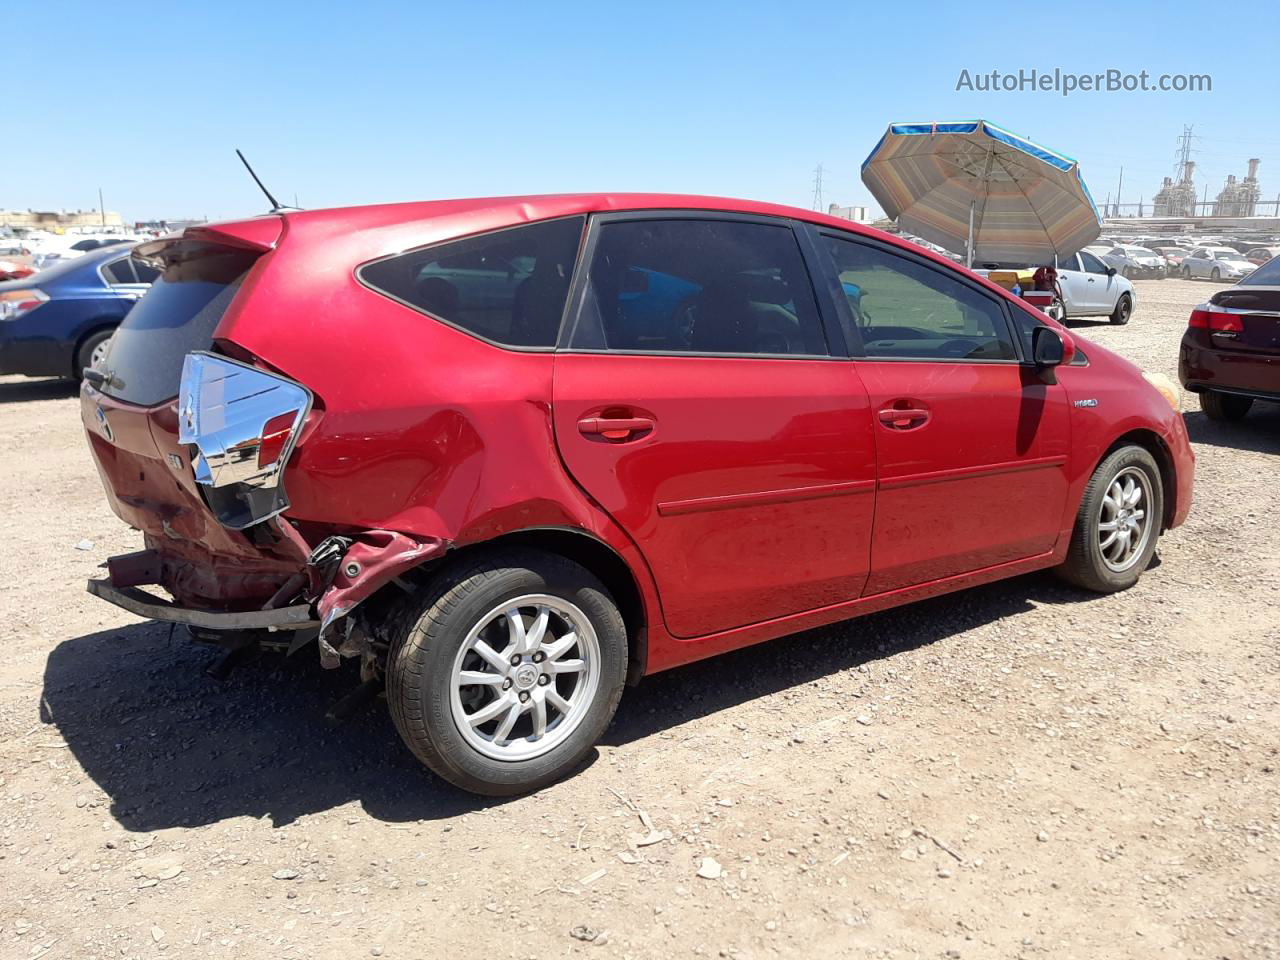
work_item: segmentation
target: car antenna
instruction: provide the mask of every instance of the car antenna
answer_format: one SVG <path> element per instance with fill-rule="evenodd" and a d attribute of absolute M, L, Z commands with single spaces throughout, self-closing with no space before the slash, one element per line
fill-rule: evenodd
<path fill-rule="evenodd" d="M 298 209 L 296 208 L 288 208 L 278 203 L 263 183 L 251 166 L 240 149 L 236 148 L 235 152 L 252 178 L 271 204 L 271 212 L 277 212 L 284 209 Z"/>

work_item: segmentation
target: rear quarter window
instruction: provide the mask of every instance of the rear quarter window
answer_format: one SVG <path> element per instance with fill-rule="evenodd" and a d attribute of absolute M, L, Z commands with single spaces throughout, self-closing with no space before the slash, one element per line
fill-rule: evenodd
<path fill-rule="evenodd" d="M 485 234 L 439 244 L 365 264 L 356 272 L 360 280 L 373 290 L 478 337 L 505 346 L 523 348 L 553 348 L 556 343 L 584 225 L 584 216 L 521 225 Z"/>
<path fill-rule="evenodd" d="M 161 272 L 148 292 L 125 317 L 113 336 L 104 366 L 109 375 L 102 391 L 125 402 L 151 407 L 177 396 L 185 354 L 210 347 L 214 330 L 259 254 L 218 245 L 181 241 L 164 252 Z"/>

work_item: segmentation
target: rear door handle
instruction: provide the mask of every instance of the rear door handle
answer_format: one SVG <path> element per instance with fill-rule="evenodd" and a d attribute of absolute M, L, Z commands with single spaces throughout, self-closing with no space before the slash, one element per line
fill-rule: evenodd
<path fill-rule="evenodd" d="M 890 429 L 903 430 L 917 428 L 927 423 L 931 415 L 927 409 L 919 408 L 884 408 L 879 411 L 878 415 L 881 423 Z"/>
<path fill-rule="evenodd" d="M 652 418 L 644 417 L 589 417 L 578 420 L 577 425 L 580 433 L 589 437 L 599 437 L 615 441 L 637 439 L 649 433 L 655 428 L 656 424 Z"/>

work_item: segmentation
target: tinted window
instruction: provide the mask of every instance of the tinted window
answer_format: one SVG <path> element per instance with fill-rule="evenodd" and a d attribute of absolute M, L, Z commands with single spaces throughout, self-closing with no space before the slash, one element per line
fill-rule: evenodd
<path fill-rule="evenodd" d="M 1073 255 L 1066 257 L 1058 257 L 1058 269 L 1063 270 L 1080 271 L 1077 255 Z"/>
<path fill-rule="evenodd" d="M 722 220 L 677 219 L 602 223 L 590 266 L 583 304 L 571 345 L 583 349 L 752 355 L 826 355 L 827 347 L 811 285 L 795 236 L 789 226 Z"/>
<path fill-rule="evenodd" d="M 133 260 L 132 265 L 137 278 L 137 282 L 145 284 L 154 283 L 159 275 L 160 271 L 154 267 L 140 260 Z"/>
<path fill-rule="evenodd" d="M 127 402 L 151 406 L 177 395 L 184 356 L 191 351 L 209 348 L 217 324 L 257 256 L 253 253 L 219 246 L 183 241 L 168 249 L 163 274 L 124 319 L 112 339 L 105 366 L 111 377 L 103 391 Z"/>
<path fill-rule="evenodd" d="M 1084 267 L 1084 271 L 1096 274 L 1105 274 L 1107 271 L 1106 265 L 1101 262 L 1097 257 L 1085 251 L 1081 251 L 1079 255 Z"/>
<path fill-rule="evenodd" d="M 868 244 L 832 237 L 824 238 L 833 258 L 843 291 L 851 309 L 854 330 L 847 332 L 851 345 L 861 340 L 867 356 L 929 359 L 1013 360 L 1016 356 L 1002 307 L 997 301 L 937 269 Z"/>
<path fill-rule="evenodd" d="M 1259 266 L 1252 272 L 1239 281 L 1239 285 L 1280 285 L 1280 257 L 1275 257 Z"/>
<path fill-rule="evenodd" d="M 123 258 L 103 265 L 100 270 L 109 284 L 132 284 L 137 282 L 130 257 Z"/>
<path fill-rule="evenodd" d="M 555 347 L 585 218 L 577 217 L 526 225 L 417 250 L 363 266 L 358 273 L 363 282 L 379 292 L 480 337 L 508 346 Z"/>

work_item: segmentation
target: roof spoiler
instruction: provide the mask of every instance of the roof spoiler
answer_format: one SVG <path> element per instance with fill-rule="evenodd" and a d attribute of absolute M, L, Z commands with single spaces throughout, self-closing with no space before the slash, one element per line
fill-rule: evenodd
<path fill-rule="evenodd" d="M 185 231 L 168 235 L 138 244 L 134 249 L 133 256 L 145 259 L 160 258 L 169 247 L 182 240 L 196 240 L 238 247 L 262 253 L 274 249 L 284 231 L 284 217 L 275 213 L 243 220 L 220 222 L 189 227 Z"/>

